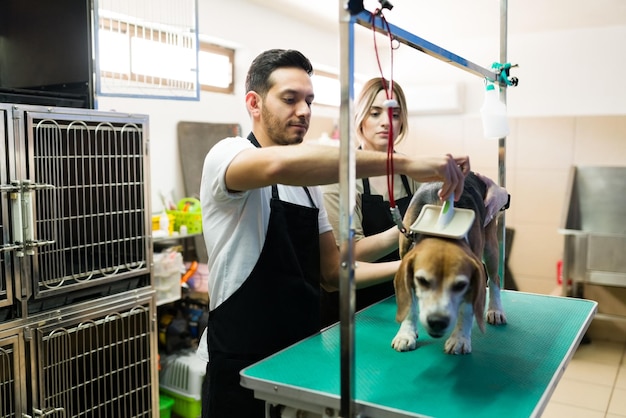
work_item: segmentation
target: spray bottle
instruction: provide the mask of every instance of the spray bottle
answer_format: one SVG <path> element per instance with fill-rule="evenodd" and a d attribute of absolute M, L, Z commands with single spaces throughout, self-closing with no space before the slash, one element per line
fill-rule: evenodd
<path fill-rule="evenodd" d="M 481 114 L 484 132 L 484 137 L 491 139 L 497 139 L 506 137 L 509 133 L 509 129 L 506 106 L 499 98 L 499 93 L 495 88 L 493 84 L 490 83 L 486 85 L 485 98 L 484 102 L 480 110 Z"/>
<path fill-rule="evenodd" d="M 165 210 L 163 210 L 160 216 L 159 221 L 159 229 L 167 235 L 169 236 L 169 219 L 168 215 Z"/>

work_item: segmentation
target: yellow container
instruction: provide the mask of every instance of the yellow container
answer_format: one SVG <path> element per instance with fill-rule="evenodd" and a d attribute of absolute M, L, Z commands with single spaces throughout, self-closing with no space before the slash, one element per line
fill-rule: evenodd
<path fill-rule="evenodd" d="M 170 236 L 172 235 L 174 230 L 175 216 L 168 211 L 168 215 L 167 213 L 169 223 L 168 226 L 168 233 Z M 152 230 L 155 231 L 160 230 L 160 214 L 157 214 L 152 216 Z"/>
<path fill-rule="evenodd" d="M 194 198 L 185 198 L 178 202 L 177 210 L 167 210 L 166 212 L 170 215 L 174 216 L 174 221 L 173 223 L 175 231 L 179 231 L 181 226 L 185 225 L 187 228 L 188 234 L 198 234 L 202 232 L 202 221 L 201 204 L 199 200 Z"/>
<path fill-rule="evenodd" d="M 174 228 L 174 230 L 179 231 L 181 226 L 185 225 L 187 228 L 187 234 L 197 234 L 202 232 L 202 213 L 194 213 L 186 212 L 175 210 L 168 210 L 167 213 L 174 219 L 173 223 L 170 219 L 170 226 Z"/>

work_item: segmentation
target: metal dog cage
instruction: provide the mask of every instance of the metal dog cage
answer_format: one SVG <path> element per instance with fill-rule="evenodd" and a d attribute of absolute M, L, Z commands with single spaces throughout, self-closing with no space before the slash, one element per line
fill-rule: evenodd
<path fill-rule="evenodd" d="M 52 109 L 35 106 L 0 105 L 0 113 L 5 123 L 3 139 L 6 159 L 3 169 L 2 190 L 9 199 L 2 199 L 2 218 L 3 231 L 5 263 L 2 276 L 3 305 L 10 305 L 10 292 L 19 288 L 19 299 L 27 303 L 16 307 L 22 316 L 73 303 L 150 285 L 151 249 L 149 239 L 150 223 L 148 193 L 148 121 L 146 116 L 70 109 Z M 18 263 L 23 275 L 5 271 Z M 20 282 L 8 283 L 10 276 Z"/>
<path fill-rule="evenodd" d="M 97 302 L 87 302 L 50 313 L 36 315 L 36 322 L 18 327 L 0 334 L 0 416 L 5 417 L 150 417 L 158 416 L 157 352 L 153 329 L 155 325 L 156 310 L 153 292 L 144 290 L 141 294 L 128 293 L 109 297 Z"/>
<path fill-rule="evenodd" d="M 79 109 L 7 104 L 0 105 L 0 417 L 158 417 L 158 389 L 155 298 L 151 275 L 152 254 L 147 116 Z"/>
<path fill-rule="evenodd" d="M 7 242 L 11 234 L 9 223 L 9 199 L 4 199 L 5 191 L 10 187 L 9 178 L 9 171 L 14 162 L 9 156 L 14 155 L 13 146 L 14 146 L 12 129 L 9 129 L 9 112 L 4 108 L 0 107 L 0 192 L 2 192 L 0 200 L 0 240 L 0 281 L 0 313 L 13 303 L 13 282 L 11 279 L 14 275 L 11 270 L 12 270 L 11 258 L 8 254 L 8 247 L 11 246 Z M 4 319 L 0 314 L 0 322 Z"/>
<path fill-rule="evenodd" d="M 24 406 L 26 402 L 25 396 L 26 392 L 26 381 L 24 373 L 24 362 L 23 331 L 23 327 L 13 327 L 3 331 L 0 330 L 0 417 L 5 417 L 9 418 L 18 417 L 22 417 L 25 412 Z"/>

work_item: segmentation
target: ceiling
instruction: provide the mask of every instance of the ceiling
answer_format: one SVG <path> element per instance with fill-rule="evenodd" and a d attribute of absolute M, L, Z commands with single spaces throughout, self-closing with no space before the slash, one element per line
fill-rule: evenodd
<path fill-rule="evenodd" d="M 389 0 L 394 7 L 384 13 L 388 22 L 421 37 L 428 39 L 428 34 L 435 34 L 439 38 L 473 38 L 499 36 L 500 1 L 496 0 Z M 529 33 L 626 25 L 626 0 L 509 0 L 508 5 L 508 35 L 512 36 Z M 331 28 L 338 27 L 340 6 L 346 4 L 347 0 L 246 0 L 259 6 L 273 9 L 290 17 Z M 378 0 L 364 0 L 365 8 L 371 12 L 381 6 Z"/>

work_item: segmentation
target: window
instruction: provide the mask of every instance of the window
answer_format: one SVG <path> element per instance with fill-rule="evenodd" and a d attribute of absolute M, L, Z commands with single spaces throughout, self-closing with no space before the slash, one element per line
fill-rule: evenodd
<path fill-rule="evenodd" d="M 151 89 L 179 89 L 192 92 L 195 87 L 195 56 L 190 37 L 171 35 L 128 23 L 101 18 L 99 34 L 99 62 L 100 76 L 104 78 L 103 85 L 111 89 L 125 85 L 128 90 L 132 91 L 130 86 L 135 86 L 138 93 Z M 209 42 L 200 41 L 198 51 L 198 80 L 201 90 L 232 94 L 234 90 L 234 49 L 213 44 Z"/>
<path fill-rule="evenodd" d="M 315 70 L 314 74 L 312 77 L 312 81 L 315 94 L 314 104 L 333 106 L 340 107 L 340 83 L 337 75 L 322 71 Z"/>
<path fill-rule="evenodd" d="M 96 52 L 97 85 L 98 95 L 139 96 L 199 99 L 198 70 L 198 38 L 196 26 L 196 0 L 185 0 L 174 2 L 148 2 L 144 0 L 136 2 L 119 2 L 112 0 L 100 0 L 97 11 Z"/>
<path fill-rule="evenodd" d="M 341 98 L 341 87 L 338 75 L 334 73 L 325 71 L 315 70 L 312 80 L 315 94 L 314 104 L 338 107 L 340 106 Z M 353 81 L 354 85 L 354 89 L 357 93 L 361 88 L 363 83 L 355 79 Z"/>
<path fill-rule="evenodd" d="M 198 55 L 199 77 L 199 81 L 202 91 L 209 91 L 234 94 L 234 57 L 235 53 L 234 49 L 229 48 L 212 44 L 208 42 L 200 41 L 200 45 Z"/>

